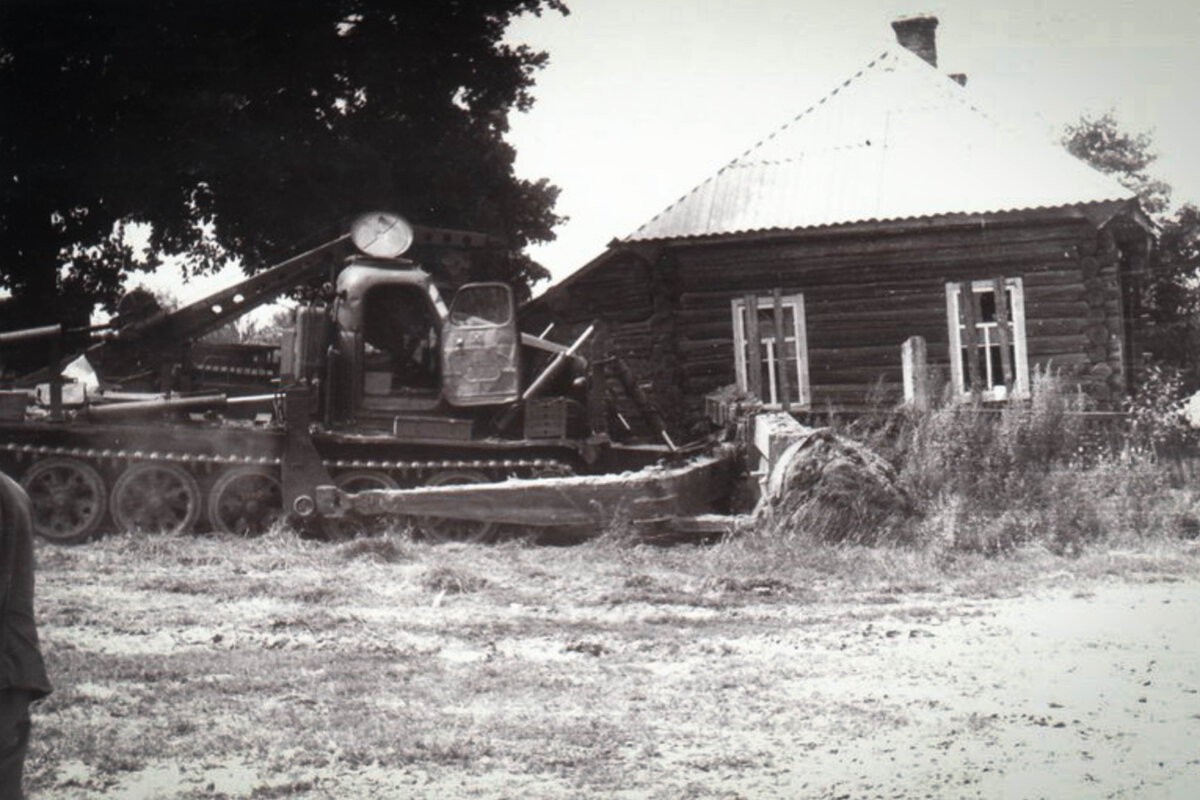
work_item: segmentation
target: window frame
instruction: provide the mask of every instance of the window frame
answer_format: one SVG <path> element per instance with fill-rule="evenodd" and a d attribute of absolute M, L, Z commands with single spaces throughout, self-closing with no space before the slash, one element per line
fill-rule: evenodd
<path fill-rule="evenodd" d="M 792 336 L 784 336 L 785 346 L 790 337 L 795 343 L 796 372 L 798 385 L 795 393 L 798 399 L 788 401 L 788 407 L 808 407 L 811 403 L 811 393 L 809 377 L 804 298 L 802 293 L 780 295 L 780 304 L 783 309 L 791 308 L 793 317 Z M 735 373 L 737 385 L 742 392 L 749 392 L 745 314 L 745 296 L 731 299 L 731 310 L 734 338 Z M 779 387 L 774 353 L 775 337 L 759 336 L 763 346 L 761 356 L 768 364 L 769 398 L 760 398 L 766 408 L 779 409 L 784 407 L 778 397 Z M 775 295 L 761 295 L 756 297 L 757 309 L 774 309 Z"/>
<path fill-rule="evenodd" d="M 1029 375 L 1023 281 L 1021 277 L 946 282 L 947 319 L 949 334 L 949 355 L 952 383 L 957 397 L 971 397 L 972 391 L 968 377 L 964 372 L 962 350 L 964 346 L 961 329 L 966 323 L 962 320 L 959 299 L 961 287 L 969 287 L 972 292 L 980 294 L 995 290 L 996 280 L 1002 280 L 1011 298 L 1008 304 L 1013 351 L 1013 389 L 1011 395 L 1004 384 L 987 387 L 980 391 L 981 399 L 1000 401 L 1012 398 L 1029 398 Z M 983 329 L 987 335 L 985 339 L 990 346 L 990 330 L 997 327 L 998 323 L 994 321 L 990 323 L 976 320 L 975 325 L 977 331 Z"/>

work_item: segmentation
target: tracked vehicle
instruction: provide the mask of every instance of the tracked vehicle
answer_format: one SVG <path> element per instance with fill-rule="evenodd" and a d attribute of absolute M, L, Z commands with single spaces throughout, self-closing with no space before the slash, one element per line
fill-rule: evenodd
<path fill-rule="evenodd" d="M 567 344 L 519 331 L 512 289 L 503 283 L 469 283 L 449 290 L 404 254 L 415 241 L 488 247 L 489 238 L 469 232 L 413 227 L 395 214 L 374 213 L 361 216 L 346 235 L 256 274 L 237 285 L 174 311 L 163 311 L 145 297 L 128 296 L 102 338 L 54 360 L 49 366 L 11 381 L 0 395 L 0 468 L 19 478 L 33 500 L 36 531 L 59 543 L 80 542 L 108 528 L 178 533 L 201 527 L 236 535 L 261 532 L 283 513 L 313 524 L 322 518 L 315 504 L 318 486 L 349 492 L 545 479 L 636 470 L 671 454 L 674 445 L 614 441 L 608 430 L 610 382 L 603 359 L 586 359 L 591 329 Z M 324 295 L 295 309 L 293 327 L 272 345 L 217 345 L 203 336 L 294 288 L 327 279 Z M 422 510 L 425 532 L 434 537 L 484 539 L 492 533 L 495 521 L 478 514 L 439 516 L 434 506 Z M 36 340 L 62 341 L 60 327 L 0 334 L 0 348 L 20 347 Z"/>

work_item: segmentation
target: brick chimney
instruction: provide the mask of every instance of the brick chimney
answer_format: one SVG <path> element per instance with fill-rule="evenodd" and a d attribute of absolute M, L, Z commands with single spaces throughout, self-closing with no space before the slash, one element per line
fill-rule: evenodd
<path fill-rule="evenodd" d="M 936 30 L 938 23 L 937 17 L 933 15 L 918 15 L 896 19 L 891 23 L 896 35 L 897 40 L 900 45 L 918 55 L 932 66 L 937 68 Z"/>

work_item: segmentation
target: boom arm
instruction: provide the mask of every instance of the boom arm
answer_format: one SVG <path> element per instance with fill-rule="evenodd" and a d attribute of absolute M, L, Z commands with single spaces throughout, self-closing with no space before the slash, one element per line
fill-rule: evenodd
<path fill-rule="evenodd" d="M 174 311 L 158 311 L 146 319 L 118 327 L 115 338 L 93 344 L 82 352 L 93 364 L 103 360 L 103 354 L 110 346 L 119 350 L 138 347 L 147 353 L 169 351 L 271 301 L 284 292 L 309 280 L 328 267 L 330 255 L 345 248 L 351 234 L 346 234 L 331 241 L 293 257 L 234 285 Z M 31 386 L 54 379 L 62 365 L 55 362 L 15 381 L 17 386 Z"/>
<path fill-rule="evenodd" d="M 148 319 L 122 327 L 118 332 L 117 340 L 146 338 L 152 336 L 159 341 L 174 344 L 202 336 L 243 315 L 273 300 L 283 293 L 315 277 L 328 268 L 329 260 L 323 257 L 332 253 L 349 241 L 351 235 L 347 234 L 298 255 L 246 279 L 233 286 L 173 311 L 159 311 Z"/>

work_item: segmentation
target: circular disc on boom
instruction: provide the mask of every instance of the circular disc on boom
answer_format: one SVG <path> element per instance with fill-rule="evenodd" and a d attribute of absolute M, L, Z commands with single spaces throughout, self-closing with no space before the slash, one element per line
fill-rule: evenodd
<path fill-rule="evenodd" d="M 351 225 L 351 237 L 356 248 L 366 255 L 383 258 L 394 258 L 406 252 L 413 242 L 414 233 L 410 224 L 400 216 L 392 213 L 376 211 L 361 215 Z"/>

